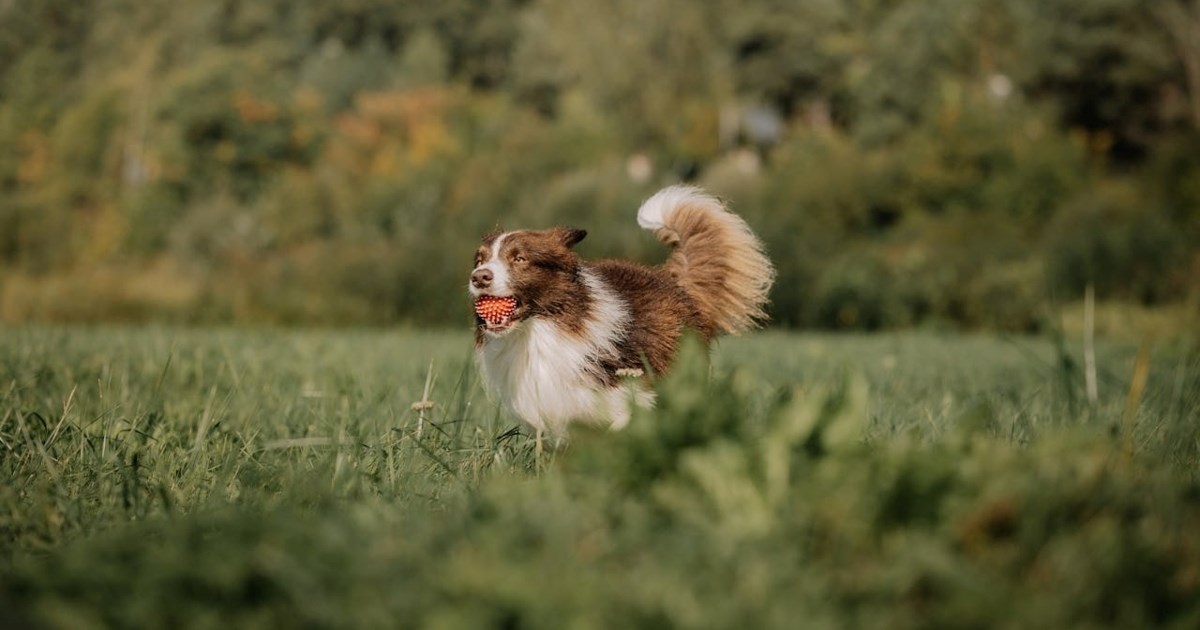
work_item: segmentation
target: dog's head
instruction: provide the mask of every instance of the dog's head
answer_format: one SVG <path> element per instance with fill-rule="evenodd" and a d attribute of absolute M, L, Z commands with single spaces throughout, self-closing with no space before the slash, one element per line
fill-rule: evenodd
<path fill-rule="evenodd" d="M 544 230 L 527 230 L 489 234 L 484 237 L 476 253 L 468 288 L 475 301 L 476 325 L 486 334 L 499 337 L 510 332 L 527 318 L 561 312 L 566 302 L 579 293 L 579 257 L 570 249 L 587 235 L 585 230 L 566 227 Z"/>

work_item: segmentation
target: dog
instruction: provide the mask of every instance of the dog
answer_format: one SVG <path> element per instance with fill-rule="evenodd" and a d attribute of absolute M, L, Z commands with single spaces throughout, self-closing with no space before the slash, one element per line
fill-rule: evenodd
<path fill-rule="evenodd" d="M 573 227 L 495 232 L 484 236 L 476 253 L 468 287 L 475 304 L 475 350 L 477 364 L 486 387 L 516 418 L 562 445 L 570 422 L 586 422 L 618 429 L 629 423 L 631 393 L 625 376 L 648 374 L 633 386 L 633 402 L 648 407 L 654 403 L 647 376 L 667 372 L 685 330 L 693 330 L 706 345 L 717 335 L 741 333 L 766 321 L 764 308 L 775 273 L 761 243 L 744 221 L 715 198 L 695 187 L 678 185 L 665 188 L 647 199 L 637 211 L 637 222 L 671 250 L 664 264 L 654 267 L 623 260 L 583 261 L 572 249 L 588 232 Z"/>

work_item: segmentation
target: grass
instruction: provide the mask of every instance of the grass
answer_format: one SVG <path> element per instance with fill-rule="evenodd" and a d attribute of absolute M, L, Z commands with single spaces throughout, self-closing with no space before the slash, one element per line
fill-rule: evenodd
<path fill-rule="evenodd" d="M 1099 345 L 1099 399 L 1087 401 L 1076 350 L 1044 339 L 932 335 L 824 336 L 771 332 L 723 342 L 709 362 L 690 351 L 660 388 L 660 406 L 619 433 L 578 431 L 566 452 L 544 454 L 482 395 L 471 367 L 468 335 L 435 332 L 189 330 L 154 328 L 16 328 L 0 335 L 0 624 L 54 627 L 758 627 L 1197 627 L 1200 617 L 1200 356 L 1193 347 L 1161 347 L 1140 356 L 1132 345 Z M 1144 390 L 1129 386 L 1137 365 L 1149 370 Z"/>

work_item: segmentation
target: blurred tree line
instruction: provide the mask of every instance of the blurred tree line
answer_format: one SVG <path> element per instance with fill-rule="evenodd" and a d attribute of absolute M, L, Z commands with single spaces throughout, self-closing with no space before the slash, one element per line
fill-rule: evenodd
<path fill-rule="evenodd" d="M 660 185 L 689 179 L 723 196 L 763 235 L 780 271 L 772 313 L 783 324 L 868 329 L 932 322 L 1022 330 L 1037 329 L 1048 300 L 1071 301 L 1093 282 L 1100 298 L 1158 304 L 1194 298 L 1200 270 L 1200 0 L 617 0 L 601 3 L 530 0 L 403 2 L 397 0 L 0 0 L 0 249 L 0 320 L 166 320 L 307 323 L 466 322 L 465 280 L 474 243 L 487 229 L 572 223 L 592 230 L 583 254 L 658 261 L 664 254 L 634 223 L 634 209 Z"/>

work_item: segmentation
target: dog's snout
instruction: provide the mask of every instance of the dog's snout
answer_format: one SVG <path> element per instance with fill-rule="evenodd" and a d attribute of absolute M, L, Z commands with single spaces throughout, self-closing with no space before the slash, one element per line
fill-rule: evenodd
<path fill-rule="evenodd" d="M 471 281 L 474 286 L 478 288 L 486 288 L 492 283 L 493 277 L 492 271 L 488 269 L 476 269 L 471 276 Z"/>

